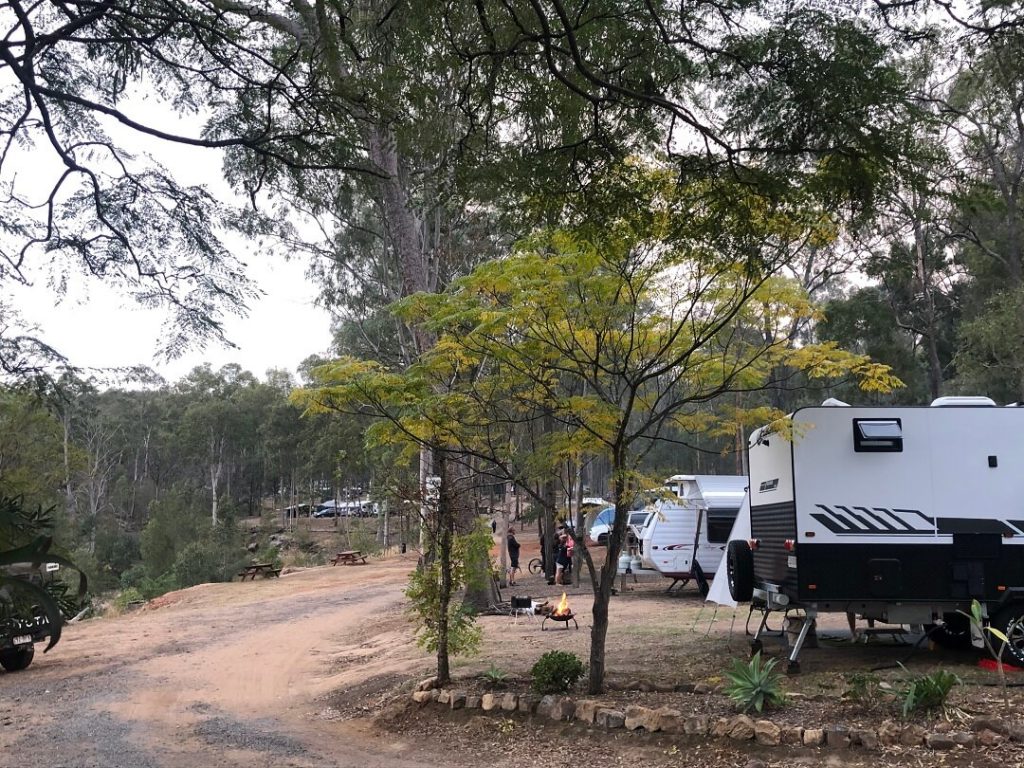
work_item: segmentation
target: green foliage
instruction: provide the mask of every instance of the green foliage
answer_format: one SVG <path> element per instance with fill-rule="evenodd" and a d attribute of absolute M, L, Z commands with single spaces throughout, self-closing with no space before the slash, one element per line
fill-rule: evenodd
<path fill-rule="evenodd" d="M 447 581 L 439 559 L 435 558 L 412 573 L 406 593 L 414 619 L 418 626 L 417 641 L 420 646 L 432 652 L 437 652 L 443 615 L 446 619 L 448 652 L 452 655 L 470 655 L 478 650 L 482 637 L 482 631 L 476 624 L 472 609 L 452 598 L 445 613 L 442 608 L 446 582 L 451 596 L 460 588 L 475 586 L 479 576 L 472 563 L 488 560 L 492 540 L 489 531 L 479 522 L 470 533 L 455 533 L 452 543 Z"/>
<path fill-rule="evenodd" d="M 945 708 L 948 697 L 954 687 L 962 682 L 956 674 L 946 670 L 940 669 L 931 673 L 912 679 L 907 685 L 902 694 L 902 704 L 901 711 L 904 718 L 909 717 L 916 712 L 924 712 Z"/>
<path fill-rule="evenodd" d="M 881 688 L 882 683 L 878 676 L 868 672 L 856 672 L 845 675 L 846 688 L 842 695 L 844 699 L 867 711 L 875 709 L 886 697 L 886 692 Z"/>
<path fill-rule="evenodd" d="M 488 688 L 495 689 L 503 688 L 506 684 L 510 675 L 498 667 L 492 662 L 488 669 L 483 672 L 482 676 Z"/>
<path fill-rule="evenodd" d="M 134 587 L 130 587 L 121 591 L 114 600 L 114 605 L 121 611 L 127 610 L 131 604 L 140 602 L 145 599 L 141 591 Z"/>
<path fill-rule="evenodd" d="M 531 669 L 532 689 L 539 694 L 564 694 L 569 692 L 586 671 L 586 667 L 574 653 L 556 650 L 547 652 L 541 656 Z"/>
<path fill-rule="evenodd" d="M 762 654 L 758 651 L 748 663 L 741 660 L 734 660 L 730 668 L 725 674 L 728 681 L 724 690 L 742 712 L 755 711 L 759 713 L 766 707 L 780 706 L 785 703 L 785 696 L 781 686 L 781 673 L 775 668 L 779 660 L 774 658 L 763 660 Z"/>

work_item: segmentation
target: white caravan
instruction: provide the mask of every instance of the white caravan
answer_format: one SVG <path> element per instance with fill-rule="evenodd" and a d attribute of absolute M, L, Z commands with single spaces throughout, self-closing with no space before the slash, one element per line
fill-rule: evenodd
<path fill-rule="evenodd" d="M 744 497 L 748 479 L 743 476 L 708 475 L 677 475 L 665 480 L 665 486 L 676 494 L 676 498 L 658 501 L 640 538 L 640 557 L 644 568 L 657 570 L 664 576 L 673 580 L 670 590 L 679 582 L 685 583 L 694 578 L 703 594 L 707 594 L 708 580 L 718 568 L 735 519 Z"/>
<path fill-rule="evenodd" d="M 970 638 L 970 627 L 962 613 L 977 599 L 994 625 L 1012 640 L 1004 652 L 1007 661 L 1024 664 L 1024 407 L 996 407 L 988 398 L 942 398 L 929 407 L 816 407 L 797 410 L 783 428 L 762 427 L 750 436 L 750 535 L 729 541 L 727 571 L 732 597 L 768 611 L 802 608 L 810 618 L 820 612 L 845 612 L 890 623 L 932 625 L 939 639 Z M 790 653 L 790 671 L 799 670 L 798 657 L 809 621 Z M 759 648 L 763 621 L 753 644 Z"/>

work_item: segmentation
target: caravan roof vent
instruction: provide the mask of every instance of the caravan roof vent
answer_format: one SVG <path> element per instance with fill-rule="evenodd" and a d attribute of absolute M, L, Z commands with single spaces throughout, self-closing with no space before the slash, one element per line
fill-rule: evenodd
<path fill-rule="evenodd" d="M 827 407 L 849 407 L 849 404 L 835 398 L 830 397 L 822 402 L 822 406 Z"/>
<path fill-rule="evenodd" d="M 902 452 L 903 446 L 902 425 L 900 419 L 866 419 L 854 418 L 853 425 L 854 448 L 856 452 Z"/>
<path fill-rule="evenodd" d="M 984 396 L 946 396 L 937 398 L 930 403 L 931 407 L 994 407 L 996 404 L 992 399 Z"/>

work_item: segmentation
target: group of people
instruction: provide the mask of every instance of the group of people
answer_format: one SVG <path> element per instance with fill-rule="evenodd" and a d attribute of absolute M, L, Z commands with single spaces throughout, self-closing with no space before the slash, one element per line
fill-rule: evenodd
<path fill-rule="evenodd" d="M 555 565 L 554 583 L 560 585 L 568 584 L 571 573 L 575 542 L 566 526 L 560 526 L 558 532 L 557 543 L 554 549 Z M 515 586 L 515 574 L 520 570 L 519 559 L 521 546 L 516 537 L 514 529 L 510 527 L 507 536 L 507 546 L 509 561 L 508 582 L 510 586 Z M 541 555 L 542 563 L 546 564 L 546 552 L 544 546 L 544 539 L 541 535 Z"/>

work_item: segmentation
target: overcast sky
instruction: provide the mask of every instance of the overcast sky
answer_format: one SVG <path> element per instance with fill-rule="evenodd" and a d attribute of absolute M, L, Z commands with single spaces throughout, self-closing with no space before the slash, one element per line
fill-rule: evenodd
<path fill-rule="evenodd" d="M 34 284 L 27 288 L 7 279 L 0 287 L 0 292 L 21 314 L 26 322 L 37 327 L 40 338 L 70 359 L 73 366 L 96 368 L 148 365 L 170 381 L 176 381 L 196 366 L 208 362 L 215 368 L 236 362 L 262 379 L 268 367 L 292 369 L 311 354 L 326 354 L 330 341 L 330 314 L 313 306 L 319 289 L 305 278 L 306 262 L 257 256 L 238 238 L 230 237 L 233 252 L 248 265 L 248 276 L 265 295 L 252 300 L 248 317 L 229 317 L 225 324 L 227 337 L 239 348 L 233 349 L 212 345 L 169 362 L 155 358 L 168 314 L 164 311 L 145 309 L 99 280 L 71 273 L 67 295 L 58 302 L 44 269 L 27 272 Z M 221 176 L 222 157 L 220 151 L 187 147 L 144 137 L 109 120 L 104 126 L 117 143 L 135 153 L 149 155 L 171 171 L 183 184 L 203 184 L 218 198 L 238 203 Z M 48 176 L 63 171 L 45 146 L 6 158 L 4 176 L 16 178 L 21 190 L 37 200 L 49 191 Z M 198 135 L 203 118 L 177 115 L 153 98 L 139 97 L 118 105 L 133 116 L 182 135 Z M 40 249 L 32 256 L 42 266 L 47 257 Z"/>

